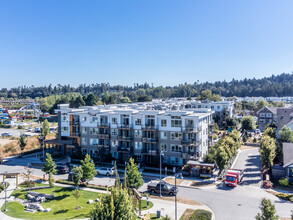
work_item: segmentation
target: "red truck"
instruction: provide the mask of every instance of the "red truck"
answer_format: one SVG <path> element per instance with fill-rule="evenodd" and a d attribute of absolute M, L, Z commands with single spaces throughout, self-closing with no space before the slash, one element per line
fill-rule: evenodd
<path fill-rule="evenodd" d="M 225 185 L 227 186 L 231 186 L 236 187 L 238 183 L 242 181 L 243 175 L 243 170 L 237 169 L 229 169 L 231 170 L 227 170 L 226 178 L 225 181 Z"/>

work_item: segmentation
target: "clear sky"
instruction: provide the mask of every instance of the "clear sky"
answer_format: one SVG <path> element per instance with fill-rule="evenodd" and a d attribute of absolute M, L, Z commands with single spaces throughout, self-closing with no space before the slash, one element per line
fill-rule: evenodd
<path fill-rule="evenodd" d="M 75 86 L 81 83 L 95 83 L 108 82 L 112 84 L 130 85 L 147 82 L 156 85 L 175 85 L 185 82 L 189 83 L 209 81 L 238 79 L 269 76 L 273 74 L 290 73 L 293 69 L 293 1 L 250 0 L 212 1 L 196 0 L 49 0 L 0 0 L 0 87 L 12 87 L 22 85 L 70 84 Z"/>

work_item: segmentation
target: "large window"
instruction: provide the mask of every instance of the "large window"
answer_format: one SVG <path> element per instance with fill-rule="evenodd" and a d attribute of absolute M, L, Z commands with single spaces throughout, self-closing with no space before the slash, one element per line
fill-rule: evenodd
<path fill-rule="evenodd" d="M 113 147 L 117 147 L 118 145 L 118 141 L 116 140 L 112 140 L 111 143 L 112 148 Z"/>
<path fill-rule="evenodd" d="M 142 142 L 135 142 L 135 149 L 137 150 L 141 150 L 142 148 Z"/>
<path fill-rule="evenodd" d="M 181 127 L 182 125 L 182 121 L 180 116 L 171 116 L 171 127 Z"/>
<path fill-rule="evenodd" d="M 68 127 L 61 127 L 61 132 L 68 132 L 69 128 L 68 130 Z"/>
<path fill-rule="evenodd" d="M 182 138 L 182 133 L 176 132 L 171 132 L 171 139 L 176 140 L 181 140 Z"/>
<path fill-rule="evenodd" d="M 180 145 L 171 145 L 171 152 L 182 152 L 182 146 Z"/>
<path fill-rule="evenodd" d="M 162 119 L 161 122 L 161 127 L 167 127 L 167 120 L 166 119 Z"/>
<path fill-rule="evenodd" d="M 167 150 L 167 144 L 161 144 L 161 151 L 166 152 Z"/>
<path fill-rule="evenodd" d="M 141 124 L 141 119 L 136 119 L 135 121 L 135 125 L 140 126 Z"/>
<path fill-rule="evenodd" d="M 83 138 L 85 137 L 81 138 L 81 144 L 83 145 L 87 145 L 87 138 Z"/>
<path fill-rule="evenodd" d="M 98 145 L 98 139 L 96 138 L 91 138 L 90 141 L 90 145 Z"/>
<path fill-rule="evenodd" d="M 167 133 L 168 132 L 164 131 L 159 132 L 162 134 L 160 135 L 161 137 L 159 138 L 163 139 L 167 139 Z"/>
<path fill-rule="evenodd" d="M 117 136 L 118 134 L 118 130 L 116 129 L 111 129 L 111 135 L 113 136 Z"/>
<path fill-rule="evenodd" d="M 137 138 L 141 138 L 142 136 L 142 130 L 134 130 L 134 136 Z"/>
<path fill-rule="evenodd" d="M 97 128 L 89 128 L 90 134 L 94 135 L 99 133 L 99 129 Z"/>
<path fill-rule="evenodd" d="M 112 124 L 117 124 L 118 123 L 117 118 L 112 118 Z"/>
<path fill-rule="evenodd" d="M 81 127 L 81 132 L 82 134 L 86 134 L 87 132 L 87 128 L 85 127 Z"/>

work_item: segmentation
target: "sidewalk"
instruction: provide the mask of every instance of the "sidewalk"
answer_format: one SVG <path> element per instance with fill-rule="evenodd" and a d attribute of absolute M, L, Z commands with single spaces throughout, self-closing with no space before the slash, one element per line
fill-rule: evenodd
<path fill-rule="evenodd" d="M 3 190 L 0 194 L 0 219 L 3 220 L 16 220 L 16 218 L 13 218 L 8 216 L 1 211 L 1 207 L 4 205 L 5 201 L 5 190 Z M 12 193 L 16 188 L 16 186 L 15 179 L 8 179 L 10 180 L 6 180 L 10 183 L 10 185 L 7 190 L 7 199 L 9 198 Z"/>

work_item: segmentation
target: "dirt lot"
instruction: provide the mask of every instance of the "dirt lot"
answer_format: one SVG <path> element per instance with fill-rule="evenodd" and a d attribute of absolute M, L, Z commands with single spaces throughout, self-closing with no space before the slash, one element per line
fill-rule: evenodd
<path fill-rule="evenodd" d="M 3 146 L 12 142 L 13 142 L 13 140 L 5 139 L 0 139 L 0 146 Z"/>
<path fill-rule="evenodd" d="M 256 149 L 260 147 L 252 146 L 242 145 L 240 148 L 240 150 L 245 150 L 252 149 Z"/>
<path fill-rule="evenodd" d="M 175 178 L 171 177 L 167 177 L 163 179 L 165 181 L 170 184 L 175 185 Z M 176 179 L 176 184 L 179 185 L 185 180 L 183 179 Z"/>

